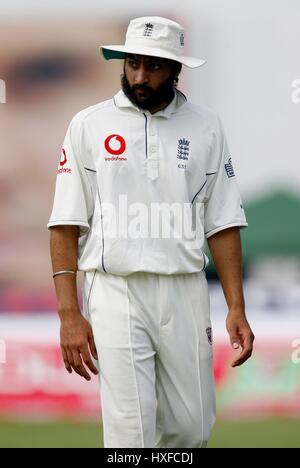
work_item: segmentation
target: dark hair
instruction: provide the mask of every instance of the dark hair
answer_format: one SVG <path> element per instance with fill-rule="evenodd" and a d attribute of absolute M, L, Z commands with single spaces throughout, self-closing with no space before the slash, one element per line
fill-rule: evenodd
<path fill-rule="evenodd" d="M 175 76 L 174 80 L 177 85 L 179 81 L 178 75 L 179 76 L 180 72 L 181 74 L 182 68 L 182 64 L 178 62 L 174 61 L 173 62 L 172 66 L 173 64 L 174 75 L 178 77 L 176 77 Z"/>

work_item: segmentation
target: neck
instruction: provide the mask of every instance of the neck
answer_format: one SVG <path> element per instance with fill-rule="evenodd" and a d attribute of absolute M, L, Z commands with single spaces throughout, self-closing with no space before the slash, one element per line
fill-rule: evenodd
<path fill-rule="evenodd" d="M 165 109 L 172 101 L 168 102 L 170 103 L 164 103 L 159 106 L 155 107 L 150 107 L 152 108 L 146 109 L 152 114 L 154 114 Z"/>
<path fill-rule="evenodd" d="M 174 90 L 174 94 L 173 95 L 169 100 L 165 102 L 160 104 L 160 105 L 149 107 L 149 108 L 145 110 L 147 110 L 152 114 L 154 114 L 162 110 L 163 110 L 170 105 L 170 104 L 173 100 L 175 96 L 176 92 L 176 90 Z"/>

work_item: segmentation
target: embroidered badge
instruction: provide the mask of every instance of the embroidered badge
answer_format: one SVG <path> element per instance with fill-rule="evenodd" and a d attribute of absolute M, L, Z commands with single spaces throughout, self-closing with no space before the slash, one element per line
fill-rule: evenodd
<path fill-rule="evenodd" d="M 188 160 L 189 156 L 190 146 L 190 141 L 185 139 L 186 138 L 183 138 L 178 141 L 178 149 L 177 158 L 181 160 Z"/>
<path fill-rule="evenodd" d="M 229 158 L 228 163 L 225 164 L 225 169 L 228 177 L 230 178 L 235 176 L 234 169 L 232 164 L 232 160 L 233 159 Z"/>
<path fill-rule="evenodd" d="M 178 158 L 181 162 L 182 163 L 178 164 L 178 168 L 182 169 L 186 169 L 186 164 L 181 164 L 187 161 L 188 161 L 190 148 L 190 141 L 184 138 L 183 138 L 178 141 L 178 145 L 177 160 Z"/>
<path fill-rule="evenodd" d="M 150 23 L 146 23 L 145 26 L 144 32 L 144 36 L 149 37 L 151 37 L 153 33 L 154 29 L 154 25 Z"/>
<path fill-rule="evenodd" d="M 208 327 L 206 330 L 207 335 L 209 344 L 211 345 L 213 344 L 212 329 L 211 327 Z"/>

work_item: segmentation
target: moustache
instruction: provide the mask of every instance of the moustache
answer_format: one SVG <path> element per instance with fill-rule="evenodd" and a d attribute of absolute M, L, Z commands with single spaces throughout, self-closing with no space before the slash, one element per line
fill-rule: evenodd
<path fill-rule="evenodd" d="M 142 91 L 150 93 L 154 91 L 149 87 L 144 85 L 133 85 L 131 88 L 131 89 L 133 92 L 136 91 Z"/>

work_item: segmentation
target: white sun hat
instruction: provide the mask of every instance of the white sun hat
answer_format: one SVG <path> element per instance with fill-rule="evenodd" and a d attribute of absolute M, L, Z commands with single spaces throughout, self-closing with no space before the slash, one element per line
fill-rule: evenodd
<path fill-rule="evenodd" d="M 124 59 L 127 53 L 151 56 L 169 59 L 176 61 L 190 68 L 196 68 L 201 66 L 206 63 L 206 60 L 191 57 L 184 55 L 185 34 L 184 29 L 180 24 L 165 18 L 159 17 L 144 17 L 133 19 L 130 23 L 127 32 L 125 45 L 104 45 L 100 47 L 101 52 L 106 60 L 115 59 Z"/>

